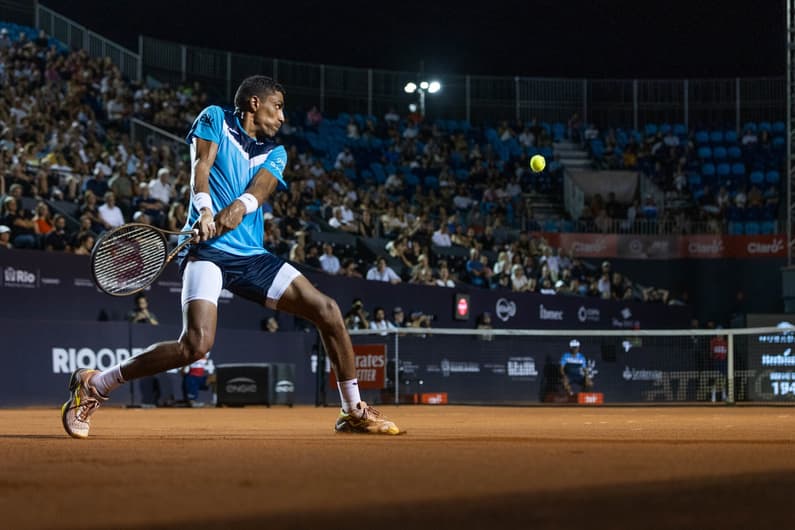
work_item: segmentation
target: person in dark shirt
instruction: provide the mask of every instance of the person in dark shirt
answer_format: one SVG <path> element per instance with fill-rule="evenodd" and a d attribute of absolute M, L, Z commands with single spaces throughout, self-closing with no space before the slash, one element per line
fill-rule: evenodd
<path fill-rule="evenodd" d="M 71 249 L 69 238 L 65 230 L 66 224 L 66 220 L 64 216 L 58 213 L 54 218 L 54 229 L 46 235 L 44 243 L 45 249 L 49 251 L 70 251 Z"/>

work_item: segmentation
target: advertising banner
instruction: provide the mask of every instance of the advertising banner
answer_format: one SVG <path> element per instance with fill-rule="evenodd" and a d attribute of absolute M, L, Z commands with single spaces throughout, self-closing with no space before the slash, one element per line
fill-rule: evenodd
<path fill-rule="evenodd" d="M 364 389 L 379 390 L 385 388 L 385 373 L 387 362 L 386 344 L 354 344 L 353 346 L 357 380 L 359 388 Z M 337 389 L 337 381 L 333 369 L 330 373 L 329 382 L 331 389 Z"/>

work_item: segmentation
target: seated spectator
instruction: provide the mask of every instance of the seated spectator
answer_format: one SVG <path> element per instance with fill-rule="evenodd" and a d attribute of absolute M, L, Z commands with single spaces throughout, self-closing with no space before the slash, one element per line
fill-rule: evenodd
<path fill-rule="evenodd" d="M 33 219 L 34 223 L 36 223 L 36 233 L 42 236 L 50 233 L 54 227 L 48 204 L 44 202 L 39 202 L 36 207 Z"/>
<path fill-rule="evenodd" d="M 81 255 L 90 256 L 95 242 L 95 238 L 93 234 L 89 232 L 82 234 L 79 238 L 78 245 L 74 250 L 74 254 Z"/>
<path fill-rule="evenodd" d="M 0 224 L 0 249 L 8 249 L 13 248 L 10 240 L 11 234 L 11 230 L 8 226 Z"/>
<path fill-rule="evenodd" d="M 355 233 L 358 231 L 358 227 L 356 223 L 350 223 L 343 218 L 342 209 L 339 205 L 332 208 L 332 217 L 328 221 L 329 226 L 336 229 L 343 230 L 347 232 Z"/>
<path fill-rule="evenodd" d="M 445 264 L 439 267 L 438 273 L 438 277 L 434 281 L 435 285 L 441 287 L 446 287 L 451 288 L 456 286 L 455 281 L 451 278 L 450 273 L 448 266 Z"/>
<path fill-rule="evenodd" d="M 387 266 L 385 258 L 379 257 L 377 260 L 376 265 L 369 270 L 365 279 L 386 282 L 394 284 L 400 283 L 401 279 L 391 267 Z"/>
<path fill-rule="evenodd" d="M 470 257 L 466 264 L 467 277 L 470 284 L 480 287 L 487 286 L 485 275 L 485 272 L 483 264 L 480 259 L 479 251 L 475 248 L 470 249 Z"/>
<path fill-rule="evenodd" d="M 373 314 L 373 317 L 369 324 L 369 328 L 375 330 L 381 330 L 394 329 L 397 327 L 392 323 L 385 319 L 385 311 L 383 307 L 376 307 Z"/>
<path fill-rule="evenodd" d="M 105 201 L 103 205 L 99 206 L 98 211 L 99 216 L 107 228 L 114 228 L 123 225 L 125 222 L 122 211 L 115 203 L 115 194 L 111 191 L 107 191 L 104 196 Z"/>
<path fill-rule="evenodd" d="M 8 227 L 11 231 L 10 240 L 14 248 L 37 248 L 38 242 L 37 225 L 27 214 L 24 210 L 20 210 L 18 200 L 14 197 L 10 195 L 4 199 L 3 204 L 2 213 L 0 213 L 0 224 Z"/>
<path fill-rule="evenodd" d="M 44 239 L 44 248 L 48 251 L 61 251 L 70 252 L 71 250 L 70 241 L 65 229 L 66 225 L 66 219 L 62 214 L 57 214 L 54 218 L 54 225 L 53 230 L 46 235 Z"/>
<path fill-rule="evenodd" d="M 319 259 L 322 268 L 326 273 L 334 275 L 339 273 L 340 269 L 340 262 L 337 256 L 334 255 L 332 245 L 328 243 L 323 243 L 323 253 Z"/>
<path fill-rule="evenodd" d="M 448 227 L 446 222 L 441 222 L 439 227 L 433 234 L 431 240 L 434 245 L 441 247 L 451 247 L 452 243 L 451 238 L 448 232 Z"/>
<path fill-rule="evenodd" d="M 149 191 L 149 195 L 151 199 L 158 201 L 163 205 L 161 209 L 165 212 L 172 199 L 174 199 L 176 195 L 175 189 L 172 183 L 170 182 L 171 174 L 170 170 L 166 167 L 162 167 L 157 172 L 157 178 L 153 179 L 148 183 Z"/>
<path fill-rule="evenodd" d="M 358 265 L 353 259 L 347 259 L 343 264 L 340 270 L 339 275 L 352 278 L 363 278 L 363 276 L 358 270 Z"/>
<path fill-rule="evenodd" d="M 364 304 L 361 298 L 355 298 L 352 303 L 351 308 L 344 314 L 344 321 L 347 329 L 351 330 L 354 329 L 369 329 L 369 315 L 364 309 Z"/>
<path fill-rule="evenodd" d="M 356 165 L 356 161 L 349 147 L 344 147 L 341 152 L 337 156 L 334 165 L 335 169 L 342 171 L 342 170 L 350 168 L 355 169 Z"/>
<path fill-rule="evenodd" d="M 305 125 L 310 128 L 317 129 L 323 119 L 322 114 L 317 106 L 313 105 L 306 113 Z"/>
<path fill-rule="evenodd" d="M 361 213 L 361 217 L 358 222 L 358 235 L 362 237 L 371 238 L 377 237 L 380 232 L 378 228 L 377 222 L 369 208 L 364 208 Z"/>
<path fill-rule="evenodd" d="M 512 266 L 511 273 L 511 287 L 514 292 L 522 292 L 533 291 L 535 286 L 533 282 L 525 275 L 523 267 L 517 264 Z"/>

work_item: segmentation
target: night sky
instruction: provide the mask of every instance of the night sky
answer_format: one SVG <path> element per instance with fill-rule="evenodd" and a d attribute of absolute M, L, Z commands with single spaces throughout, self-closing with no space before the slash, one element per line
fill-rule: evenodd
<path fill-rule="evenodd" d="M 289 0 L 280 2 L 221 0 L 224 10 L 203 9 L 198 2 L 172 1 L 42 0 L 42 4 L 66 15 L 96 31 L 136 50 L 138 34 L 208 47 L 293 60 L 382 69 L 419 71 L 422 64 L 426 73 L 437 73 L 604 78 L 609 77 L 669 78 L 783 76 L 785 67 L 785 1 L 777 0 L 733 2 L 709 0 L 619 1 L 590 2 L 570 0 L 487 0 L 475 3 L 475 7 L 462 7 L 460 2 L 402 0 L 389 3 L 370 0 L 324 1 Z"/>

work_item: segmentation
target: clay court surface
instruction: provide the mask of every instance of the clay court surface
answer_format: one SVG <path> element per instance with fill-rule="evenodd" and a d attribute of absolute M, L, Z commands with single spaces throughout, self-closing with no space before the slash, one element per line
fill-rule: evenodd
<path fill-rule="evenodd" d="M 795 523 L 795 409 L 783 407 L 584 408 L 580 407 L 528 408 L 401 406 L 381 409 L 409 432 L 400 438 L 333 434 L 334 408 L 152 409 L 103 408 L 96 414 L 91 439 L 74 441 L 63 434 L 57 409 L 0 410 L 0 528 L 258 529 L 319 528 L 612 528 L 792 528 Z"/>

